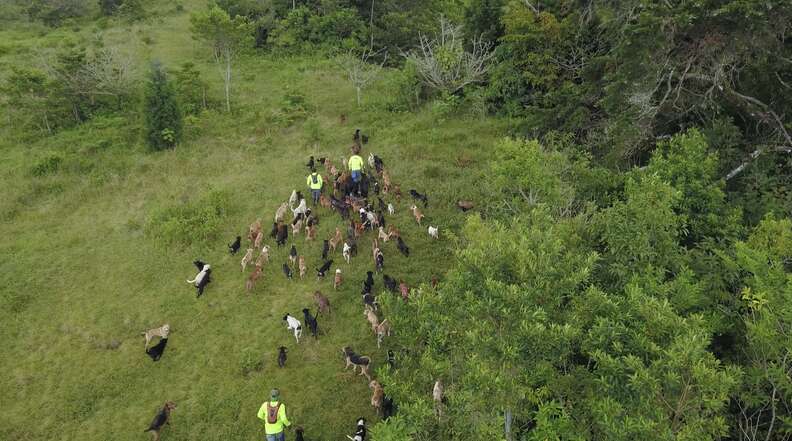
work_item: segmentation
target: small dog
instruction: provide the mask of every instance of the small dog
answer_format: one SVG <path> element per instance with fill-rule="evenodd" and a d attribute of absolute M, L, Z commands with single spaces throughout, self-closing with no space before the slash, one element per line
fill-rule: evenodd
<path fill-rule="evenodd" d="M 390 238 L 391 237 L 387 234 L 382 226 L 381 225 L 378 229 L 378 239 L 382 239 L 384 241 L 382 242 L 387 242 Z"/>
<path fill-rule="evenodd" d="M 316 224 L 313 224 L 306 226 L 306 241 L 311 240 L 315 240 L 316 238 L 317 228 Z"/>
<path fill-rule="evenodd" d="M 168 338 L 170 329 L 170 327 L 167 323 L 162 326 L 158 328 L 151 329 L 140 334 L 145 336 L 145 349 L 147 350 L 151 340 L 156 336 L 162 338 Z"/>
<path fill-rule="evenodd" d="M 419 226 L 421 226 L 421 220 L 425 217 L 415 204 L 411 208 L 411 210 L 415 219 Z"/>
<path fill-rule="evenodd" d="M 433 275 L 430 281 L 430 284 L 433 289 L 436 289 L 437 286 L 439 281 L 436 275 Z"/>
<path fill-rule="evenodd" d="M 366 280 L 364 282 L 364 292 L 371 292 L 372 289 L 374 285 L 373 273 L 372 271 L 368 271 L 366 272 L 367 276 Z"/>
<path fill-rule="evenodd" d="M 231 255 L 235 255 L 239 250 L 241 245 L 241 236 L 236 236 L 235 240 L 232 244 L 228 245 L 229 251 Z"/>
<path fill-rule="evenodd" d="M 283 346 L 279 346 L 278 360 L 278 364 L 280 368 L 284 367 L 287 360 L 287 348 Z"/>
<path fill-rule="evenodd" d="M 299 256 L 298 260 L 298 264 L 299 272 L 300 279 L 303 279 L 307 269 L 304 256 Z"/>
<path fill-rule="evenodd" d="M 163 406 L 156 415 L 152 421 L 150 425 L 144 432 L 152 431 L 154 434 L 154 441 L 158 441 L 160 437 L 160 433 L 163 427 L 167 424 L 169 424 L 170 413 L 176 408 L 176 404 L 172 401 L 166 401 Z"/>
<path fill-rule="evenodd" d="M 399 288 L 401 295 L 402 298 L 405 302 L 408 301 L 409 295 L 409 288 L 407 284 L 405 282 L 401 281 L 399 285 Z"/>
<path fill-rule="evenodd" d="M 372 332 L 376 334 L 379 323 L 378 318 L 376 314 L 372 308 L 365 306 L 364 309 L 364 315 L 370 324 L 372 328 Z"/>
<path fill-rule="evenodd" d="M 377 199 L 379 211 L 385 211 L 387 210 L 387 206 L 381 197 L 377 197 Z"/>
<path fill-rule="evenodd" d="M 211 281 L 211 266 L 199 260 L 192 262 L 200 271 L 192 281 L 188 280 L 187 279 L 187 283 L 192 284 L 197 288 L 197 297 L 200 297 L 202 295 L 205 288 Z"/>
<path fill-rule="evenodd" d="M 397 184 L 395 184 L 393 190 L 393 194 L 395 198 L 397 203 L 401 203 L 400 202 L 402 196 L 402 193 L 399 185 Z"/>
<path fill-rule="evenodd" d="M 293 216 L 293 218 L 297 218 L 301 213 L 304 216 L 308 210 L 306 200 L 303 198 L 301 198 L 297 207 L 298 208 L 296 208 L 292 210 Z"/>
<path fill-rule="evenodd" d="M 323 260 L 327 260 L 328 253 L 329 251 L 329 242 L 328 240 L 324 240 L 323 243 L 322 258 Z"/>
<path fill-rule="evenodd" d="M 342 282 L 342 276 L 340 268 L 339 268 L 335 270 L 334 285 L 334 289 L 338 289 Z"/>
<path fill-rule="evenodd" d="M 257 219 L 256 221 L 249 226 L 248 240 L 252 242 L 255 238 L 258 233 L 262 230 L 261 219 Z"/>
<path fill-rule="evenodd" d="M 443 385 L 439 378 L 435 383 L 433 389 L 432 395 L 435 406 L 435 410 L 438 414 L 438 418 L 442 418 L 442 403 L 444 394 L 444 390 Z"/>
<path fill-rule="evenodd" d="M 253 248 L 248 248 L 241 262 L 241 272 L 245 272 L 247 266 L 251 261 L 253 258 Z"/>
<path fill-rule="evenodd" d="M 295 441 L 305 441 L 304 438 L 304 430 L 303 428 L 298 426 L 298 427 L 295 428 Z"/>
<path fill-rule="evenodd" d="M 288 239 L 288 228 L 286 224 L 279 224 L 278 226 L 278 230 L 276 238 L 276 243 L 278 247 L 283 246 L 285 245 Z"/>
<path fill-rule="evenodd" d="M 365 419 L 361 417 L 357 421 L 357 427 L 353 437 L 348 435 L 347 434 L 347 438 L 352 441 L 365 441 L 367 433 L 365 423 Z"/>
<path fill-rule="evenodd" d="M 260 254 L 256 260 L 255 265 L 258 266 L 263 266 L 263 264 L 268 263 L 269 257 L 269 250 L 270 250 L 269 246 L 264 246 L 262 249 Z"/>
<path fill-rule="evenodd" d="M 395 208 L 392 203 L 388 203 L 387 206 L 387 210 L 390 216 L 395 214 Z"/>
<path fill-rule="evenodd" d="M 323 295 L 320 291 L 315 291 L 314 296 L 313 296 L 317 306 L 319 312 L 329 314 L 331 310 L 329 299 Z"/>
<path fill-rule="evenodd" d="M 385 171 L 383 168 L 381 175 L 382 175 L 383 186 L 382 184 L 382 190 L 383 194 L 386 194 L 391 191 L 392 184 L 390 178 L 389 174 L 386 169 Z"/>
<path fill-rule="evenodd" d="M 293 190 L 290 195 L 289 199 L 288 200 L 288 204 L 290 207 L 296 204 L 298 200 L 298 192 L 295 190 Z"/>
<path fill-rule="evenodd" d="M 388 236 L 391 238 L 397 237 L 396 238 L 400 237 L 400 232 L 395 226 L 391 224 L 388 228 Z"/>
<path fill-rule="evenodd" d="M 280 223 L 284 221 L 284 216 L 285 218 L 286 211 L 289 207 L 287 203 L 283 202 L 279 207 L 276 212 L 274 220 L 275 223 Z"/>
<path fill-rule="evenodd" d="M 162 338 L 156 345 L 146 350 L 146 354 L 154 361 L 159 361 L 163 354 L 168 342 L 168 338 Z"/>
<path fill-rule="evenodd" d="M 391 336 L 391 328 L 390 324 L 387 318 L 378 324 L 376 331 L 377 339 L 377 345 L 379 349 L 381 347 L 381 343 L 385 336 Z"/>
<path fill-rule="evenodd" d="M 299 343 L 299 339 L 302 334 L 302 330 L 301 323 L 295 318 L 287 313 L 282 319 L 287 322 L 287 330 L 292 330 L 298 345 Z"/>
<path fill-rule="evenodd" d="M 378 272 L 382 272 L 382 271 L 384 267 L 384 256 L 382 252 L 378 249 L 378 253 L 376 254 L 375 263 L 375 268 Z"/>
<path fill-rule="evenodd" d="M 390 368 L 391 369 L 395 369 L 396 362 L 394 353 L 392 350 L 388 350 L 387 353 L 387 358 L 386 360 Z"/>
<path fill-rule="evenodd" d="M 423 202 L 424 204 L 424 208 L 427 208 L 428 202 L 428 198 L 426 194 L 422 194 L 413 189 L 412 188 L 409 192 L 409 193 L 413 200 L 419 200 Z"/>
<path fill-rule="evenodd" d="M 350 262 L 351 256 L 351 247 L 346 241 L 343 246 L 343 257 L 347 264 L 351 263 Z"/>
<path fill-rule="evenodd" d="M 379 414 L 381 410 L 383 402 L 384 391 L 380 383 L 375 380 L 371 380 L 369 384 L 369 388 L 373 391 L 371 400 L 371 404 L 375 409 L 376 413 Z"/>
<path fill-rule="evenodd" d="M 410 257 L 409 256 L 410 251 L 409 248 L 406 244 L 401 237 L 397 237 L 397 247 L 400 252 L 406 257 Z"/>
<path fill-rule="evenodd" d="M 383 283 L 386 289 L 393 293 L 399 292 L 398 291 L 398 284 L 395 279 L 386 274 L 383 274 Z"/>
<path fill-rule="evenodd" d="M 289 255 L 289 259 L 291 263 L 291 266 L 295 266 L 298 255 L 295 245 L 292 245 Z"/>
<path fill-rule="evenodd" d="M 323 194 L 322 194 L 319 201 L 320 205 L 321 206 L 326 209 L 330 209 L 332 207 L 329 199 Z M 327 182 L 329 181 L 324 181 Z"/>
<path fill-rule="evenodd" d="M 458 200 L 457 202 L 457 206 L 461 211 L 466 212 L 474 208 L 474 204 L 472 201 L 462 200 Z"/>
<path fill-rule="evenodd" d="M 369 292 L 363 292 L 362 295 L 362 299 L 364 304 L 364 308 L 370 309 L 373 311 L 377 309 L 377 304 L 375 296 Z"/>
<path fill-rule="evenodd" d="M 304 308 L 302 311 L 304 315 L 304 319 L 310 330 L 314 338 L 318 338 L 318 323 L 316 317 L 312 316 L 307 308 Z"/>
<path fill-rule="evenodd" d="M 353 368 L 353 373 L 356 372 L 357 367 L 361 367 L 361 373 L 358 375 L 365 375 L 368 381 L 372 381 L 369 374 L 370 358 L 366 356 L 361 356 L 353 352 L 349 346 L 342 348 L 342 353 L 344 354 L 346 363 L 345 370 L 351 365 Z"/>
<path fill-rule="evenodd" d="M 255 269 L 248 278 L 246 282 L 246 291 L 249 293 L 254 289 L 256 281 L 259 279 L 262 273 L 262 268 L 260 265 L 256 265 Z"/>
<path fill-rule="evenodd" d="M 317 279 L 321 279 L 325 277 L 325 274 L 330 268 L 332 266 L 333 260 L 329 260 L 324 263 L 319 269 L 316 269 L 317 273 Z"/>
<path fill-rule="evenodd" d="M 263 241 L 264 235 L 263 231 L 259 231 L 256 236 L 254 242 L 254 248 L 256 248 L 256 249 L 260 248 Z"/>
<path fill-rule="evenodd" d="M 290 267 L 287 263 L 284 263 L 282 266 L 282 270 L 287 279 L 291 280 L 293 275 L 292 271 Z"/>
<path fill-rule="evenodd" d="M 301 230 L 303 225 L 303 220 L 298 218 L 299 219 L 294 219 L 296 220 L 292 222 L 292 234 L 293 236 L 297 236 Z"/>
<path fill-rule="evenodd" d="M 333 253 L 335 252 L 337 247 L 342 241 L 342 234 L 340 229 L 336 227 L 336 231 L 334 237 L 329 240 L 329 244 L 328 244 Z"/>
<path fill-rule="evenodd" d="M 274 239 L 276 238 L 279 230 L 279 226 L 278 223 L 273 223 L 273 225 L 270 233 L 269 236 Z"/>
<path fill-rule="evenodd" d="M 428 233 L 432 238 L 437 239 L 439 238 L 439 231 L 437 227 L 434 227 L 430 225 L 428 228 Z"/>

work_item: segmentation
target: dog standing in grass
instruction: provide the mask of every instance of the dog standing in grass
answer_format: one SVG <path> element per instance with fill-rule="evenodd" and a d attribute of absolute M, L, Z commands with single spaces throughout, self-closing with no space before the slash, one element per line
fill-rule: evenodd
<path fill-rule="evenodd" d="M 145 349 L 147 350 L 151 340 L 155 337 L 159 337 L 164 339 L 168 338 L 170 329 L 170 327 L 167 323 L 162 326 L 158 328 L 151 329 L 140 334 L 145 336 Z"/>
<path fill-rule="evenodd" d="M 152 431 L 154 435 L 153 438 L 154 441 L 158 441 L 160 437 L 160 433 L 163 427 L 167 424 L 169 424 L 169 420 L 170 414 L 176 407 L 175 403 L 171 401 L 166 401 L 163 407 L 157 414 L 152 421 L 150 425 L 144 432 Z"/>

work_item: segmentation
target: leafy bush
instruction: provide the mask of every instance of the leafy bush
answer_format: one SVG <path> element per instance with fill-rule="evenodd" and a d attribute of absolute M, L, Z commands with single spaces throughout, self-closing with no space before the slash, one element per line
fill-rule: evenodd
<path fill-rule="evenodd" d="M 62 165 L 63 159 L 60 155 L 55 154 L 51 154 L 39 160 L 31 169 L 30 172 L 33 176 L 38 176 L 38 177 L 47 175 L 57 172 L 61 165 Z"/>
<path fill-rule="evenodd" d="M 172 85 L 168 80 L 165 72 L 159 63 L 153 63 L 145 94 L 145 105 L 144 109 L 146 130 L 146 140 L 151 148 L 158 150 L 175 146 L 181 138 L 182 130 L 182 118 L 180 109 L 176 100 L 175 91 Z"/>
<path fill-rule="evenodd" d="M 354 10 L 345 8 L 336 9 L 326 14 L 321 14 L 314 12 L 303 6 L 290 11 L 286 17 L 278 21 L 272 31 L 270 40 L 275 48 L 287 52 L 302 52 L 314 50 L 330 50 L 338 48 L 352 48 L 360 46 L 364 39 L 366 26 L 359 15 Z"/>
<path fill-rule="evenodd" d="M 58 26 L 68 19 L 84 16 L 88 11 L 88 7 L 87 0 L 31 0 L 27 9 L 28 16 L 34 20 L 39 20 L 49 26 Z"/>
<path fill-rule="evenodd" d="M 244 348 L 242 352 L 239 366 L 241 375 L 246 377 L 253 373 L 261 371 L 264 367 L 264 362 L 261 354 L 250 348 Z"/>
<path fill-rule="evenodd" d="M 199 199 L 175 206 L 169 206 L 155 211 L 148 219 L 145 230 L 147 234 L 165 243 L 187 245 L 205 242 L 213 239 L 227 214 L 229 207 L 229 197 L 227 193 L 221 191 L 213 190 Z"/>

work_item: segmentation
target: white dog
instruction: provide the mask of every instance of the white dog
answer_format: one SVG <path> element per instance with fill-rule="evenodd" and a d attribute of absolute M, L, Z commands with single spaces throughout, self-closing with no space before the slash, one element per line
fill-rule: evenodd
<path fill-rule="evenodd" d="M 387 212 L 388 210 L 389 215 L 393 215 L 395 212 L 395 208 L 392 203 L 388 203 L 387 208 Z"/>
<path fill-rule="evenodd" d="M 303 197 L 303 199 L 301 199 L 297 208 L 293 209 L 293 218 L 295 218 L 300 214 L 306 215 L 307 207 L 306 201 Z"/>
<path fill-rule="evenodd" d="M 429 226 L 428 229 L 428 233 L 432 238 L 437 239 L 438 239 L 439 233 L 439 231 L 437 227 Z"/>
<path fill-rule="evenodd" d="M 345 241 L 343 248 L 343 257 L 347 263 L 348 264 L 350 263 L 351 253 L 351 247 Z"/>
<path fill-rule="evenodd" d="M 297 202 L 297 194 L 296 190 L 293 190 L 290 196 L 288 201 L 289 207 L 290 207 L 294 206 Z"/>
<path fill-rule="evenodd" d="M 300 321 L 299 321 L 288 313 L 284 316 L 283 320 L 287 322 L 287 330 L 292 330 L 294 334 L 297 344 L 299 344 L 299 339 L 302 333 L 302 329 Z"/>

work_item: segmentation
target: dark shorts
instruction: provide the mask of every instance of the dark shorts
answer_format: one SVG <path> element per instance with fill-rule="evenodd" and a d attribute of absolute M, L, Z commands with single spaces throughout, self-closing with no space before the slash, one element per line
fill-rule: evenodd
<path fill-rule="evenodd" d="M 356 170 L 351 172 L 352 181 L 356 183 L 360 181 L 362 177 L 362 173 L 360 170 Z"/>
<path fill-rule="evenodd" d="M 281 432 L 277 434 L 267 434 L 266 437 L 266 441 L 285 441 L 285 432 Z"/>

